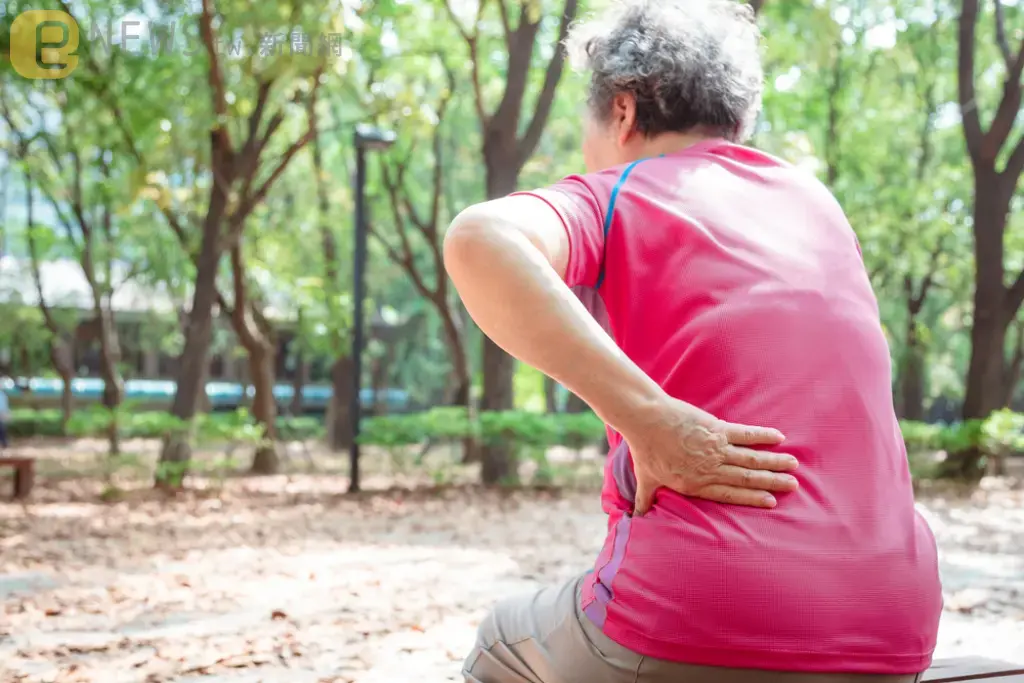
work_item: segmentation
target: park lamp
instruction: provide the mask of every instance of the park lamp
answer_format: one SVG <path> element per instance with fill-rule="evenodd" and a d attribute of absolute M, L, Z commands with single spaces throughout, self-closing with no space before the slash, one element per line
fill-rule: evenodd
<path fill-rule="evenodd" d="M 364 324 L 364 303 L 366 296 L 365 274 L 367 257 L 368 213 L 365 198 L 366 176 L 366 151 L 386 151 L 398 138 L 393 131 L 384 130 L 365 124 L 357 124 L 354 133 L 354 144 L 356 152 L 355 205 L 355 227 L 353 301 L 353 337 L 352 341 L 353 377 L 353 390 L 349 408 L 352 437 L 350 448 L 350 476 L 349 491 L 356 492 L 360 490 L 359 449 L 360 424 L 362 408 L 361 399 L 362 358 L 365 345 Z"/>

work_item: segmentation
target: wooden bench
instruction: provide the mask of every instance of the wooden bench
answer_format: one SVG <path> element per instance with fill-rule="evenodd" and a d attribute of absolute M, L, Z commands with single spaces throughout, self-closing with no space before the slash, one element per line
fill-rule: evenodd
<path fill-rule="evenodd" d="M 976 657 L 965 657 L 939 660 L 935 660 L 932 666 L 922 677 L 922 683 L 950 683 L 964 681 L 984 680 L 988 683 L 1024 683 L 1024 664 L 1016 664 Z"/>
<path fill-rule="evenodd" d="M 31 458 L 0 457 L 0 468 L 9 467 L 14 469 L 14 480 L 13 497 L 16 499 L 22 499 L 27 498 L 30 493 L 34 483 L 34 470 L 35 460 Z"/>

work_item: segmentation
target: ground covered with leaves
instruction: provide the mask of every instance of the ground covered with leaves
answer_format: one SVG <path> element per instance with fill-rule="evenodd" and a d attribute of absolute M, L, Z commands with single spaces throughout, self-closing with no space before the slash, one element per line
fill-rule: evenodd
<path fill-rule="evenodd" d="M 346 497 L 344 479 L 327 474 L 229 480 L 215 490 L 193 491 L 169 500 L 141 491 L 115 503 L 103 502 L 101 482 L 43 482 L 28 505 L 0 503 L 0 682 L 82 682 L 365 683 L 458 681 L 459 663 L 472 642 L 476 624 L 495 599 L 568 576 L 589 566 L 602 539 L 604 524 L 594 491 L 493 493 L 463 487 Z M 968 497 L 925 492 L 920 497 L 942 547 L 946 603 L 938 655 L 976 654 L 1024 662 L 1024 493 L 999 481 L 988 481 L 984 490 Z"/>

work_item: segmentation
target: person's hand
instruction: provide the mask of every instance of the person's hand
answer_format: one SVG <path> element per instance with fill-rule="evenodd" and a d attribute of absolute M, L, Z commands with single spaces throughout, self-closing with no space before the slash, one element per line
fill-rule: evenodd
<path fill-rule="evenodd" d="M 797 478 L 784 473 L 798 468 L 798 461 L 791 455 L 751 449 L 750 446 L 774 446 L 782 443 L 785 437 L 775 429 L 727 423 L 682 401 L 666 398 L 663 404 L 637 418 L 637 424 L 621 432 L 630 448 L 637 482 L 635 515 L 644 515 L 651 507 L 657 488 L 665 487 L 684 495 L 724 503 L 772 509 L 777 502 L 772 493 L 794 491 L 798 486 Z"/>

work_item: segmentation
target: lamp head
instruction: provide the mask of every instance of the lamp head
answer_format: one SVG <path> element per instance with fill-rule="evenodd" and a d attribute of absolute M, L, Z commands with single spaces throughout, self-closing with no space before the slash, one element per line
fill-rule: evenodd
<path fill-rule="evenodd" d="M 397 136 L 394 131 L 384 130 L 365 124 L 357 124 L 355 128 L 354 140 L 356 147 L 365 150 L 383 150 L 389 148 L 395 141 Z"/>

